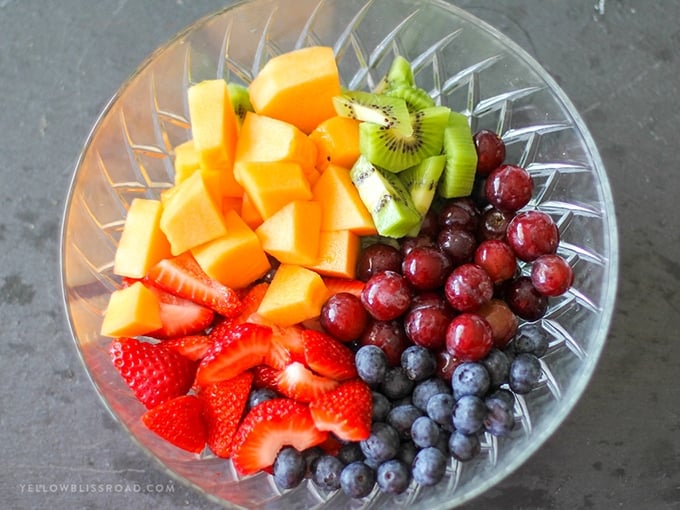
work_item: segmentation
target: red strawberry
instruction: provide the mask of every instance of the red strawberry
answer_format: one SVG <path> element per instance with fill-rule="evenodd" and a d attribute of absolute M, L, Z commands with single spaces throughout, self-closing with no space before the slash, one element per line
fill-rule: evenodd
<path fill-rule="evenodd" d="M 278 391 L 278 382 L 279 374 L 283 371 L 264 364 L 256 366 L 252 370 L 254 375 L 253 386 L 257 388 L 267 388 Z"/>
<path fill-rule="evenodd" d="M 160 309 L 160 314 L 162 326 L 159 330 L 149 333 L 148 336 L 163 339 L 193 335 L 203 331 L 212 323 L 215 315 L 214 311 L 206 307 L 164 291 L 151 285 L 146 286 L 155 292 L 159 299 Z"/>
<path fill-rule="evenodd" d="M 242 304 L 236 292 L 209 277 L 198 264 L 189 251 L 180 255 L 167 259 L 162 260 L 150 269 L 147 275 L 146 280 L 166 291 L 207 307 L 227 317 L 234 317 L 241 313 Z"/>
<path fill-rule="evenodd" d="M 183 395 L 167 401 L 145 412 L 142 416 L 142 420 L 146 427 L 175 446 L 193 453 L 199 453 L 205 448 L 207 435 L 206 426 L 203 416 L 203 404 L 195 395 Z"/>
<path fill-rule="evenodd" d="M 340 381 L 353 378 L 357 376 L 356 366 L 354 360 L 354 355 L 350 349 L 342 343 L 326 334 L 313 330 L 306 330 L 302 333 L 304 345 L 304 353 L 306 365 L 320 375 Z"/>
<path fill-rule="evenodd" d="M 213 343 L 209 336 L 205 335 L 189 335 L 170 339 L 163 341 L 163 346 L 169 348 L 194 361 L 197 361 L 201 359 L 206 355 Z"/>
<path fill-rule="evenodd" d="M 292 361 L 291 355 L 288 350 L 272 338 L 270 349 L 265 356 L 264 362 L 265 364 L 277 369 L 282 370 Z"/>
<path fill-rule="evenodd" d="M 231 379 L 203 387 L 199 393 L 199 398 L 204 402 L 204 414 L 208 428 L 207 444 L 217 457 L 230 458 L 233 438 L 239 426 L 247 402 L 253 379 L 253 374 L 247 371 Z"/>
<path fill-rule="evenodd" d="M 238 319 L 241 323 L 247 321 L 248 317 L 256 312 L 266 292 L 269 287 L 269 283 L 261 282 L 251 286 L 246 292 L 242 299 L 243 307 Z"/>
<path fill-rule="evenodd" d="M 290 445 L 301 451 L 317 445 L 325 441 L 329 433 L 320 431 L 315 427 L 308 406 L 304 404 L 291 399 L 279 398 L 263 402 L 249 411 L 238 430 L 233 442 L 232 459 L 234 467 L 240 475 L 246 475 L 253 474 L 272 465 L 278 453 L 283 446 Z"/>
<path fill-rule="evenodd" d="M 277 382 L 277 390 L 282 394 L 290 398 L 303 402 L 310 402 L 318 398 L 325 393 L 337 387 L 339 383 L 336 380 L 321 376 L 315 374 L 301 363 L 297 362 L 293 362 L 284 369 L 279 375 Z"/>
<path fill-rule="evenodd" d="M 340 439 L 346 441 L 359 441 L 367 439 L 370 435 L 372 418 L 372 392 L 368 385 L 356 379 L 343 383 L 335 389 L 322 395 L 309 405 L 311 413 L 317 428 L 332 432 Z"/>
<path fill-rule="evenodd" d="M 362 291 L 365 285 L 365 283 L 359 280 L 334 277 L 325 277 L 323 278 L 330 295 L 342 292 L 347 292 L 360 297 Z"/>
<path fill-rule="evenodd" d="M 245 323 L 233 327 L 220 338 L 215 338 L 216 342 L 200 363 L 196 376 L 196 382 L 198 386 L 202 386 L 233 378 L 237 375 L 255 366 L 262 364 L 271 347 L 271 340 L 272 332 L 270 327 Z"/>
<path fill-rule="evenodd" d="M 283 327 L 277 326 L 273 326 L 273 340 L 284 347 L 290 354 L 291 360 L 296 361 L 304 361 L 304 344 L 302 334 L 303 328 L 296 326 Z"/>
<path fill-rule="evenodd" d="M 133 338 L 122 337 L 112 341 L 109 352 L 114 365 L 139 401 L 149 409 L 175 397 L 186 394 L 192 385 L 196 371 L 196 363 L 173 350 L 161 344 L 154 344 Z"/>

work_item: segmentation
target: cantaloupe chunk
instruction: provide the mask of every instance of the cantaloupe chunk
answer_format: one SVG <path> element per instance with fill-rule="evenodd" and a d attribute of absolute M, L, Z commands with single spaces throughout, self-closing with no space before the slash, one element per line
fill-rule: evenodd
<path fill-rule="evenodd" d="M 177 185 L 170 195 L 165 198 L 160 220 L 160 227 L 170 243 L 172 255 L 178 255 L 188 250 L 217 238 L 224 236 L 227 232 L 222 211 L 221 199 L 215 196 L 207 186 L 201 172 L 195 172 L 181 184 Z"/>
<path fill-rule="evenodd" d="M 238 161 L 235 166 L 235 171 L 246 193 L 262 218 L 267 219 L 288 203 L 295 200 L 310 200 L 312 196 L 311 187 L 300 165 L 296 162 L 284 161 Z"/>
<path fill-rule="evenodd" d="M 226 235 L 197 247 L 191 250 L 194 257 L 206 274 L 228 287 L 235 289 L 244 288 L 263 275 L 270 268 L 270 264 L 257 236 L 245 223 L 235 210 L 231 210 L 225 215 Z"/>
<path fill-rule="evenodd" d="M 316 168 L 322 172 L 331 163 L 346 168 L 351 168 L 360 155 L 359 136 L 359 121 L 336 115 L 322 122 L 310 133 L 309 137 L 317 145 L 317 161 Z"/>
<path fill-rule="evenodd" d="M 320 314 L 321 307 L 328 297 L 328 291 L 320 275 L 314 271 L 295 265 L 282 264 L 277 270 L 258 308 L 257 313 L 266 319 L 282 327 L 291 326 L 316 317 Z"/>
<path fill-rule="evenodd" d="M 303 265 L 314 264 L 317 260 L 321 219 L 321 207 L 319 203 L 314 201 L 303 201 L 299 200 L 290 202 L 261 224 L 255 231 L 261 242 L 263 249 L 282 263 Z"/>
<path fill-rule="evenodd" d="M 319 243 L 318 258 L 316 263 L 307 267 L 325 276 L 354 279 L 356 278 L 356 267 L 361 246 L 359 236 L 347 230 L 340 230 L 336 231 L 321 231 L 319 238 Z"/>
<path fill-rule="evenodd" d="M 320 122 L 336 114 L 331 99 L 341 93 L 340 77 L 333 50 L 331 47 L 315 46 L 288 52 L 270 59 L 263 67 L 249 86 L 250 100 L 256 112 L 289 122 L 297 126 L 306 133 L 311 132 Z"/>
<path fill-rule="evenodd" d="M 189 140 L 178 145 L 174 149 L 175 158 L 174 161 L 174 171 L 175 169 L 174 183 L 179 184 L 195 171 L 200 168 L 200 159 L 192 138 Z"/>
<path fill-rule="evenodd" d="M 236 211 L 239 215 L 242 208 L 242 197 L 223 197 L 222 202 L 222 213 L 225 217 L 229 211 Z"/>
<path fill-rule="evenodd" d="M 160 227 L 160 221 L 162 208 L 161 201 L 155 200 L 138 198 L 133 200 L 128 210 L 122 234 L 115 254 L 113 272 L 118 275 L 134 278 L 142 278 L 152 266 L 161 260 L 171 255 L 170 245 Z"/>
<path fill-rule="evenodd" d="M 304 133 L 292 124 L 266 116 L 248 112 L 242 124 L 236 148 L 236 161 L 286 161 L 298 163 L 302 168 L 306 175 L 311 174 L 315 171 L 315 167 L 317 156 L 315 143 Z M 235 176 L 238 182 L 238 170 Z"/>
<path fill-rule="evenodd" d="M 247 193 L 244 193 L 241 204 L 241 211 L 240 213 L 241 217 L 248 226 L 254 229 L 263 223 L 263 219 Z"/>
<path fill-rule="evenodd" d="M 331 164 L 322 173 L 312 189 L 313 199 L 321 204 L 322 210 L 322 219 L 321 230 L 325 231 L 344 230 L 349 230 L 359 235 L 374 235 L 378 232 L 370 213 L 362 201 L 358 192 L 351 180 L 349 172 L 346 168 Z"/>
<path fill-rule="evenodd" d="M 242 191 L 234 179 L 232 171 L 238 134 L 238 124 L 229 95 L 227 84 L 221 79 L 203 81 L 190 87 L 188 91 L 188 101 L 194 146 L 199 158 L 201 168 L 205 171 L 218 172 L 222 173 L 220 192 L 225 196 L 240 196 Z"/>
<path fill-rule="evenodd" d="M 114 337 L 143 335 L 161 328 L 162 324 L 158 297 L 155 293 L 144 286 L 141 282 L 137 281 L 131 285 L 115 291 L 111 294 L 101 327 L 101 334 L 105 336 Z"/>

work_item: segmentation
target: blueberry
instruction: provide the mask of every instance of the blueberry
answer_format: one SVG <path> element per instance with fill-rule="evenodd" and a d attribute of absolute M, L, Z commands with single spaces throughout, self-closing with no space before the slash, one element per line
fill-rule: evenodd
<path fill-rule="evenodd" d="M 455 431 L 450 435 L 448 445 L 450 454 L 459 461 L 467 461 L 475 457 L 481 450 L 481 446 L 478 434 L 468 435 L 464 434 L 458 431 Z"/>
<path fill-rule="evenodd" d="M 490 385 L 492 388 L 496 388 L 507 382 L 509 374 L 510 360 L 504 352 L 496 348 L 493 348 L 486 357 L 481 360 L 481 362 L 487 370 L 490 378 Z"/>
<path fill-rule="evenodd" d="M 412 345 L 405 349 L 401 356 L 401 366 L 405 370 L 407 375 L 411 380 L 418 381 L 428 378 L 434 375 L 437 367 L 437 361 L 434 354 L 428 349 L 424 347 L 416 345 Z"/>
<path fill-rule="evenodd" d="M 413 441 L 416 446 L 422 448 L 436 446 L 440 436 L 440 428 L 437 423 L 427 416 L 419 416 L 413 423 L 411 427 L 410 434 Z"/>
<path fill-rule="evenodd" d="M 384 394 L 393 401 L 403 398 L 411 394 L 414 387 L 414 381 L 408 378 L 405 370 L 400 365 L 389 369 L 387 372 L 381 385 L 381 389 Z"/>
<path fill-rule="evenodd" d="M 337 454 L 337 458 L 345 465 L 354 462 L 363 460 L 365 458 L 358 442 L 349 442 L 342 445 L 339 450 Z"/>
<path fill-rule="evenodd" d="M 375 471 L 363 462 L 354 462 L 344 467 L 340 476 L 340 486 L 344 493 L 353 498 L 361 498 L 370 494 L 375 484 L 376 478 Z"/>
<path fill-rule="evenodd" d="M 397 431 L 401 439 L 411 439 L 411 428 L 414 421 L 423 415 L 423 412 L 416 407 L 410 404 L 393 407 L 389 413 L 386 421 Z"/>
<path fill-rule="evenodd" d="M 250 409 L 263 402 L 279 397 L 279 394 L 275 391 L 269 388 L 256 388 L 251 391 L 249 395 L 247 404 L 247 408 Z"/>
<path fill-rule="evenodd" d="M 372 421 L 375 422 L 382 421 L 386 421 L 389 412 L 392 406 L 389 400 L 384 394 L 374 391 L 372 393 L 372 400 L 373 404 L 372 409 Z"/>
<path fill-rule="evenodd" d="M 529 323 L 521 328 L 516 335 L 513 341 L 514 349 L 517 354 L 524 353 L 531 353 L 538 357 L 543 356 L 547 351 L 549 344 L 549 338 L 547 333 L 541 327 L 539 323 Z"/>
<path fill-rule="evenodd" d="M 430 398 L 434 395 L 442 393 L 447 394 L 451 394 L 451 387 L 444 380 L 437 377 L 434 377 L 418 383 L 414 388 L 411 396 L 413 404 L 424 412 L 427 410 L 427 405 Z"/>
<path fill-rule="evenodd" d="M 539 360 L 534 354 L 528 353 L 522 353 L 517 355 L 511 363 L 509 377 L 509 386 L 516 394 L 525 394 L 531 391 L 538 383 L 541 373 L 541 368 Z"/>
<path fill-rule="evenodd" d="M 444 476 L 446 468 L 446 456 L 438 449 L 434 447 L 430 447 L 419 450 L 413 462 L 412 469 L 412 473 L 413 479 L 421 485 L 428 486 L 437 484 Z"/>
<path fill-rule="evenodd" d="M 383 463 L 378 467 L 376 477 L 379 488 L 384 492 L 394 494 L 399 494 L 404 492 L 409 486 L 411 479 L 411 472 L 409 466 L 401 460 L 393 459 Z"/>
<path fill-rule="evenodd" d="M 449 443 L 449 439 L 452 433 L 447 430 L 440 428 L 439 438 L 437 442 L 434 446 L 435 447 L 444 453 L 445 456 L 449 457 L 450 455 L 448 443 Z"/>
<path fill-rule="evenodd" d="M 367 460 L 371 460 L 380 463 L 395 457 L 398 451 L 400 442 L 399 434 L 396 429 L 387 423 L 381 422 L 376 422 L 372 424 L 370 437 L 360 442 L 361 450 Z"/>
<path fill-rule="evenodd" d="M 285 447 L 278 453 L 273 466 L 273 475 L 275 483 L 281 489 L 290 489 L 298 486 L 305 477 L 307 469 L 307 465 L 302 453 L 292 447 Z"/>
<path fill-rule="evenodd" d="M 412 440 L 408 440 L 401 443 L 397 457 L 399 459 L 408 465 L 411 466 L 419 449 L 413 442 Z"/>
<path fill-rule="evenodd" d="M 515 402 L 515 396 L 509 389 L 500 388 L 495 391 L 489 395 L 485 398 L 485 402 L 492 400 L 497 401 L 497 403 L 503 406 L 503 408 L 511 412 L 513 411 Z"/>
<path fill-rule="evenodd" d="M 486 431 L 495 436 L 504 436 L 509 434 L 514 427 L 514 417 L 512 409 L 508 407 L 505 401 L 501 398 L 489 396 L 485 400 L 485 404 L 487 408 L 487 414 L 484 420 L 484 427 Z"/>
<path fill-rule="evenodd" d="M 332 491 L 340 488 L 340 477 L 345 465 L 342 461 L 335 457 L 330 455 L 321 455 L 314 463 L 312 469 L 312 479 L 315 484 L 323 490 Z"/>
<path fill-rule="evenodd" d="M 464 362 L 456 367 L 452 375 L 451 382 L 454 398 L 457 400 L 466 395 L 474 395 L 480 397 L 484 396 L 488 390 L 490 385 L 490 379 L 488 371 L 481 363 L 473 362 Z"/>
<path fill-rule="evenodd" d="M 487 410 L 484 401 L 480 398 L 474 395 L 466 395 L 457 400 L 454 406 L 453 413 L 453 424 L 456 430 L 464 434 L 474 434 L 481 430 L 483 426 L 483 422 L 486 416 Z"/>
<path fill-rule="evenodd" d="M 447 393 L 441 393 L 432 396 L 428 401 L 426 409 L 428 416 L 445 430 L 452 431 L 452 414 L 455 401 L 452 395 Z"/>
<path fill-rule="evenodd" d="M 378 385 L 382 383 L 388 370 L 388 361 L 384 351 L 379 347 L 375 345 L 366 345 L 359 348 L 355 355 L 355 363 L 358 375 L 363 381 L 372 386 Z"/>

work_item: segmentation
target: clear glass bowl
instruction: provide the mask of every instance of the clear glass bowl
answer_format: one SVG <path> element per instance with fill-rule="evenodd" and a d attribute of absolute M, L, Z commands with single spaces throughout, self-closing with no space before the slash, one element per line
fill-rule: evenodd
<path fill-rule="evenodd" d="M 517 45 L 478 19 L 444 2 L 435 0 L 256 0 L 239 3 L 193 24 L 149 57 L 114 96 L 94 126 L 77 164 L 63 219 L 62 264 L 64 301 L 76 346 L 105 405 L 146 452 L 158 460 L 172 474 L 225 506 L 249 508 L 452 508 L 490 488 L 524 462 L 562 422 L 586 388 L 604 344 L 614 306 L 618 264 L 617 236 L 612 198 L 604 168 L 594 144 L 575 108 L 547 73 Z M 107 350 L 109 340 L 98 335 L 109 293 L 120 285 L 112 270 L 112 262 L 128 206 L 135 197 L 155 197 L 173 181 L 173 148 L 190 137 L 186 91 L 193 82 L 218 77 L 247 84 L 271 56 L 305 45 L 328 45 L 334 48 L 345 87 L 370 89 L 382 77 L 397 52 L 413 62 L 418 81 L 438 102 L 470 115 L 473 130 L 489 127 L 501 133 L 509 151 L 507 159 L 525 166 L 535 178 L 536 194 L 529 206 L 552 214 L 561 229 L 560 251 L 574 267 L 576 278 L 572 291 L 551 301 L 550 310 L 540 324 L 555 337 L 542 361 L 543 377 L 539 388 L 517 401 L 515 433 L 506 438 L 484 437 L 482 454 L 465 465 L 451 460 L 446 479 L 433 488 L 412 488 L 397 498 L 376 492 L 363 501 L 351 501 L 342 494 L 323 494 L 307 481 L 294 490 L 281 493 L 266 473 L 239 479 L 228 461 L 181 452 L 140 426 L 142 410 L 110 362 Z"/>

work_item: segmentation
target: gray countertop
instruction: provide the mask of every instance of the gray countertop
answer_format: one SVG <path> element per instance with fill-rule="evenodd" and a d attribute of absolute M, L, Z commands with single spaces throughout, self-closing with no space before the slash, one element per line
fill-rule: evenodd
<path fill-rule="evenodd" d="M 214 508 L 212 503 L 173 480 L 138 449 L 105 411 L 77 356 L 63 315 L 58 260 L 60 221 L 74 162 L 92 123 L 120 83 L 160 44 L 193 20 L 229 3 L 198 0 L 90 1 L 0 0 L 0 211 L 0 375 L 4 389 L 0 397 L 0 507 L 9 509 Z M 676 386 L 680 371 L 680 339 L 677 332 L 680 315 L 680 247 L 677 206 L 670 201 L 680 187 L 677 145 L 680 108 L 678 81 L 680 74 L 680 2 L 629 0 L 458 0 L 453 2 L 497 27 L 525 48 L 550 72 L 583 115 L 600 150 L 611 181 L 618 217 L 621 251 L 618 301 L 606 349 L 587 392 L 564 424 L 522 468 L 464 508 L 507 509 L 680 509 L 680 409 Z M 142 493 L 86 490 L 94 484 L 152 487 Z"/>

